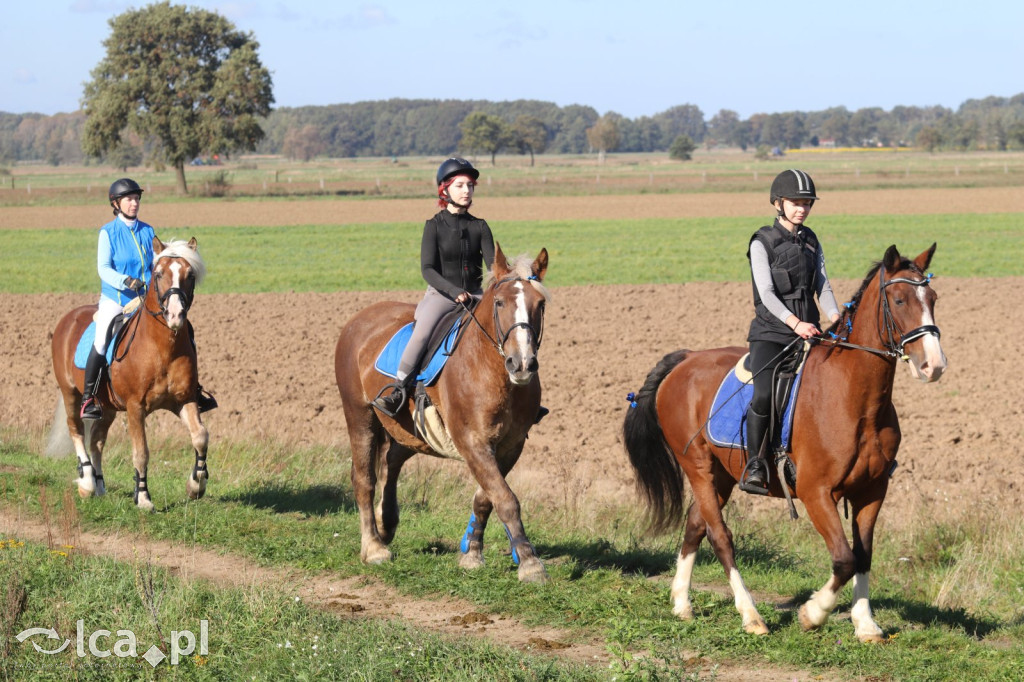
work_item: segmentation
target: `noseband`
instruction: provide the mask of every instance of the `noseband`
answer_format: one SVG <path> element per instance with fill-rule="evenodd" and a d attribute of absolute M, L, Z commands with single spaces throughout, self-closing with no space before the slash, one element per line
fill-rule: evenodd
<path fill-rule="evenodd" d="M 925 335 L 933 334 L 938 339 L 942 335 L 937 325 L 922 325 L 905 333 L 901 331 L 892 314 L 885 291 L 888 286 L 898 283 L 903 283 L 915 286 L 928 286 L 931 278 L 931 274 L 920 280 L 914 280 L 906 278 L 896 278 L 886 281 L 884 277 L 884 267 L 879 267 L 879 288 L 880 300 L 879 304 L 882 310 L 886 338 L 884 340 L 888 350 L 896 357 L 906 360 L 907 358 L 904 349 L 905 345 Z M 895 340 L 899 335 L 899 342 Z"/>

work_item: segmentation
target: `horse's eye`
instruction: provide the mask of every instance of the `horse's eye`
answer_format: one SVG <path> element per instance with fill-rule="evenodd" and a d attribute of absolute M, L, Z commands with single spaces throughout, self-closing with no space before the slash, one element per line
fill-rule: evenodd
<path fill-rule="evenodd" d="M 904 305 L 905 302 L 903 298 L 896 297 L 894 300 L 895 305 L 900 306 Z"/>
<path fill-rule="evenodd" d="M 495 301 L 495 307 L 498 308 L 502 308 L 504 305 L 504 301 L 503 301 L 499 299 Z"/>

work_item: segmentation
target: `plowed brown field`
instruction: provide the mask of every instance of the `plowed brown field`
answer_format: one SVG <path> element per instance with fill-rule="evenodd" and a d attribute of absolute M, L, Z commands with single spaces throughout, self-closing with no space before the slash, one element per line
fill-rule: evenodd
<path fill-rule="evenodd" d="M 672 349 L 743 345 L 750 314 L 749 283 L 555 288 L 540 358 L 545 403 L 553 413 L 534 430 L 510 483 L 526 502 L 599 507 L 605 500 L 632 501 L 632 477 L 619 439 L 627 392 L 638 388 L 653 365 Z M 1024 278 L 994 279 L 939 279 L 937 315 L 950 368 L 939 384 L 921 386 L 899 369 L 895 394 L 904 434 L 897 472 L 882 517 L 897 517 L 927 503 L 969 504 L 981 497 L 1015 502 L 1024 473 L 1022 451 L 1024 387 L 1015 370 L 1021 349 L 1021 317 L 1013 313 Z M 333 348 L 342 324 L 361 307 L 385 298 L 416 302 L 420 291 L 376 293 L 204 295 L 200 292 L 190 316 L 196 326 L 202 384 L 214 392 L 222 407 L 205 416 L 212 436 L 212 462 L 216 462 L 218 441 L 229 439 L 273 439 L 298 444 L 328 444 L 344 451 L 348 446 L 338 393 L 333 383 Z M 49 335 L 59 317 L 73 306 L 95 302 L 95 295 L 4 295 L 0 300 L 4 345 L 0 391 L 0 424 L 40 431 L 50 421 L 56 394 L 49 358 Z M 727 204 L 710 201 L 715 195 L 661 195 L 642 197 L 586 197 L 480 200 L 481 213 L 497 226 L 502 220 L 633 215 L 700 215 L 726 204 L 741 214 L 764 218 L 764 198 L 727 194 Z M 886 210 L 917 213 L 981 210 L 1024 212 L 1024 191 L 978 190 L 831 193 L 816 218 L 826 222 L 828 214 L 877 209 L 888 201 Z M 144 218 L 161 227 L 207 224 L 285 224 L 294 202 L 147 205 Z M 302 222 L 333 222 L 343 213 L 350 220 L 421 220 L 431 207 L 423 201 L 371 201 L 346 202 L 318 201 L 304 206 Z M 12 208 L 0 213 L 5 228 L 31 227 L 46 214 L 46 226 L 69 225 L 93 229 L 106 212 L 93 206 L 62 209 Z M 176 432 L 181 426 L 168 414 L 149 419 L 154 432 Z M 845 301 L 858 285 L 853 281 L 835 281 L 834 288 Z M 927 244 L 899 244 L 915 254 Z M 115 426 L 113 438 L 127 436 Z"/>

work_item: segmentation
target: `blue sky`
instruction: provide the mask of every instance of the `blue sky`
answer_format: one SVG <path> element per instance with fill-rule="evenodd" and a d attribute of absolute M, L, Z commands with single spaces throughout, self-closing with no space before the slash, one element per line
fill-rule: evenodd
<path fill-rule="evenodd" d="M 863 0 L 859 3 L 656 0 L 645 2 L 586 0 L 369 1 L 193 0 L 184 4 L 216 11 L 259 40 L 261 61 L 272 73 L 277 107 L 330 104 L 396 98 L 509 100 L 522 98 L 592 106 L 601 114 L 612 110 L 630 118 L 653 115 L 677 104 L 697 104 L 708 119 L 721 109 L 732 109 L 745 118 L 758 112 L 812 111 L 840 105 L 848 108 L 941 105 L 955 109 L 965 100 L 993 95 L 1009 97 L 1024 91 L 1021 67 L 1024 62 L 1024 3 L 983 0 L 956 4 L 942 0 Z M 53 114 L 78 110 L 84 84 L 103 55 L 111 17 L 144 3 L 117 0 L 22 0 L 4 3 L 0 28 L 0 112 Z"/>

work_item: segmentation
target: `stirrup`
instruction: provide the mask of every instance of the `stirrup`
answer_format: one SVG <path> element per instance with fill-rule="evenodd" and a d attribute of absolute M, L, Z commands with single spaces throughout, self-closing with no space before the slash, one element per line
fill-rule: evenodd
<path fill-rule="evenodd" d="M 407 401 L 407 392 L 404 384 L 396 382 L 383 386 L 372 402 L 374 406 L 389 417 L 395 418 L 398 413 Z M 384 395 L 388 389 L 392 389 L 391 393 Z"/>
<path fill-rule="evenodd" d="M 765 460 L 761 458 L 751 458 L 748 461 L 740 477 L 739 486 L 742 491 L 751 494 L 767 496 L 771 494 L 768 488 L 768 484 L 770 480 L 770 471 Z M 761 485 L 749 482 L 749 477 L 752 472 L 752 466 L 759 465 L 763 468 L 765 476 L 765 482 Z"/>
<path fill-rule="evenodd" d="M 93 394 L 83 399 L 79 418 L 89 420 L 98 420 L 102 418 L 102 409 L 97 399 Z"/>

